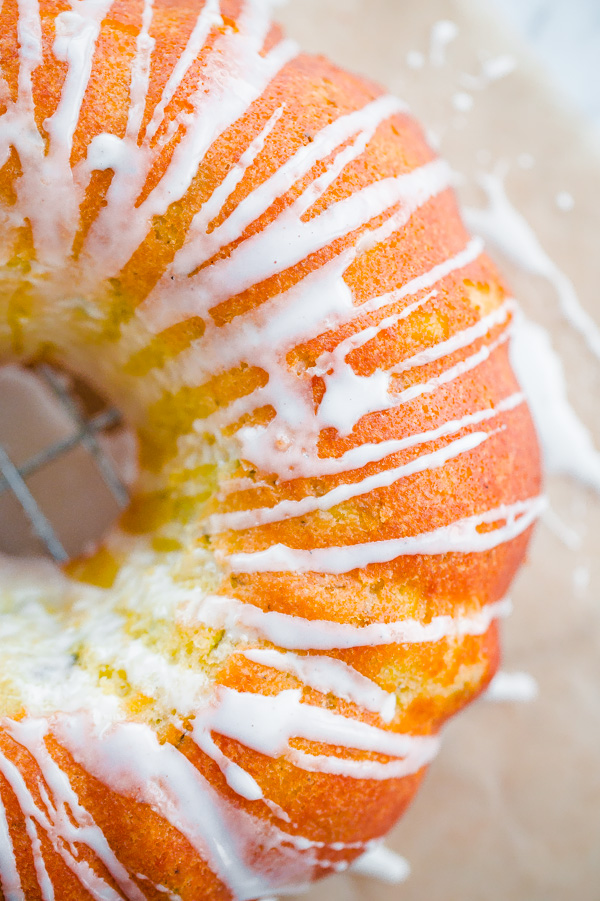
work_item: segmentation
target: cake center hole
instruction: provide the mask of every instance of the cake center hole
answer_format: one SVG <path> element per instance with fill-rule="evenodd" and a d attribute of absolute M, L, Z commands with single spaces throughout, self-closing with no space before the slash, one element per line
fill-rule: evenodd
<path fill-rule="evenodd" d="M 128 502 L 129 487 L 135 477 L 136 463 L 135 440 L 131 431 L 124 426 L 118 412 L 107 404 L 89 385 L 61 370 L 45 365 L 27 369 L 13 364 L 0 367 L 0 553 L 17 557 L 46 556 L 62 562 L 93 550 Z"/>

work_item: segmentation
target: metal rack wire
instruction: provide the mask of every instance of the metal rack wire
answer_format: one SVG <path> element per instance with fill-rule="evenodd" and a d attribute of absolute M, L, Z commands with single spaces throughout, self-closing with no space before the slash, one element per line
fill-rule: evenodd
<path fill-rule="evenodd" d="M 80 445 L 88 451 L 95 461 L 101 476 L 120 508 L 124 508 L 129 500 L 128 491 L 98 439 L 98 435 L 107 429 L 119 424 L 121 420 L 119 413 L 114 409 L 107 409 L 87 420 L 81 413 L 76 403 L 58 375 L 50 367 L 43 365 L 36 370 L 52 391 L 58 402 L 76 427 L 75 433 L 67 438 L 48 446 L 19 466 L 14 463 L 4 447 L 0 443 L 0 494 L 8 490 L 14 495 L 24 512 L 35 534 L 43 543 L 50 555 L 58 562 L 66 562 L 69 558 L 52 524 L 42 511 L 26 483 L 26 478 L 72 449 Z"/>

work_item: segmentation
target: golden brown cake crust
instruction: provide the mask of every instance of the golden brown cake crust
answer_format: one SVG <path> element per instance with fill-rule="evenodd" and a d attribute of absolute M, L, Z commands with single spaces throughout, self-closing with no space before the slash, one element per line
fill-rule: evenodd
<path fill-rule="evenodd" d="M 389 392 L 407 395 L 404 403 L 369 409 L 345 430 L 325 423 L 318 436 L 318 460 L 330 461 L 385 442 L 397 442 L 392 453 L 334 473 L 284 472 L 231 453 L 212 490 L 186 503 L 175 493 L 177 471 L 191 478 L 177 456 L 193 425 L 204 443 L 203 421 L 269 383 L 269 372 L 245 356 L 193 384 L 173 386 L 163 372 L 205 335 L 243 319 L 251 324 L 270 301 L 273 317 L 285 317 L 288 292 L 354 247 L 362 234 L 386 225 L 389 208 L 351 228 L 354 206 L 322 245 L 244 285 L 200 313 L 169 317 L 169 298 L 162 302 L 153 332 L 124 350 L 123 337 L 166 277 L 189 235 L 193 220 L 277 111 L 281 111 L 262 148 L 209 224 L 208 235 L 220 227 L 303 147 L 309 147 L 330 124 L 384 96 L 379 87 L 320 58 L 299 54 L 286 61 L 239 116 L 210 143 L 187 189 L 150 218 L 142 239 L 118 270 L 87 289 L 102 314 L 91 322 L 76 320 L 46 299 L 48 283 L 91 270 L 94 229 L 116 177 L 112 168 L 92 170 L 64 265 L 39 261 L 40 232 L 30 218 L 4 228 L 2 247 L 9 275 L 0 304 L 0 350 L 4 359 L 48 359 L 95 382 L 124 412 L 139 436 L 142 479 L 120 528 L 132 541 L 175 540 L 162 528 L 180 518 L 196 529 L 193 547 L 210 550 L 221 569 L 211 593 L 269 614 L 362 627 L 413 619 L 425 627 L 441 617 L 469 616 L 501 601 L 525 553 L 531 526 L 487 549 L 400 553 L 362 564 L 361 548 L 435 532 L 499 509 L 497 519 L 479 520 L 470 537 L 492 533 L 510 519 L 505 509 L 537 497 L 541 488 L 536 436 L 525 404 L 501 405 L 519 392 L 503 337 L 511 319 L 506 288 L 489 259 L 481 253 L 412 296 L 392 298 L 384 311 L 365 312 L 317 330 L 286 347 L 285 364 L 321 410 L 333 377 L 320 363 L 353 336 L 372 328 L 372 338 L 349 348 L 346 360 L 358 380 L 394 369 Z M 366 778 L 305 770 L 285 756 L 266 754 L 214 729 L 211 736 L 222 755 L 248 773 L 289 821 L 283 822 L 263 801 L 244 798 L 228 784 L 221 765 L 194 740 L 193 716 L 153 726 L 160 739 L 186 758 L 233 810 L 246 811 L 260 824 L 306 839 L 322 865 L 309 868 L 312 879 L 357 856 L 371 839 L 384 835 L 406 808 L 423 776 L 424 765 L 400 778 Z M 378 713 L 243 655 L 244 641 L 210 667 L 211 682 L 221 688 L 273 697 L 302 688 L 302 703 L 398 735 L 429 736 L 486 687 L 498 665 L 497 627 L 492 618 L 480 634 L 450 632 L 437 640 L 312 649 L 349 666 L 397 698 L 394 718 L 386 724 Z M 60 709 L 46 711 L 48 751 L 142 898 L 226 899 L 236 894 L 189 838 L 136 791 L 123 792 L 88 772 L 51 731 Z M 99 897 L 61 851 L 61 835 L 27 812 L 10 767 L 16 767 L 38 809 L 44 810 L 49 771 L 19 742 L 10 724 L 0 732 L 0 790 L 21 894 L 8 894 L 9 874 L 0 864 L 3 898 L 45 898 L 39 859 L 60 901 Z M 405 285 L 462 253 L 470 243 L 449 186 L 420 201 L 405 225 L 350 259 L 342 275 L 356 308 Z M 93 139 L 106 133 L 127 138 L 131 75 L 145 7 L 131 0 L 114 0 L 103 19 L 70 151 L 69 168 L 80 172 Z M 399 110 L 383 118 L 370 139 L 301 217 L 303 224 L 324 216 L 377 181 L 397 179 L 435 161 L 411 115 Z M 193 95 L 227 35 L 238 34 L 245 3 L 223 0 L 221 14 L 169 102 L 149 144 L 154 155 L 134 204 L 139 208 L 160 187 L 198 109 Z M 148 128 L 204 4 L 155 0 L 150 31 L 154 45 L 139 134 Z M 31 71 L 35 121 L 49 151 L 48 121 L 58 110 L 71 63 L 55 58 L 56 17 L 70 12 L 70 3 L 39 0 L 44 61 Z M 191 274 L 207 273 L 274 224 L 332 164 L 333 152 L 311 166 L 241 231 L 206 257 Z M 6 116 L 22 94 L 23 52 L 16 25 L 35 4 L 4 0 L 0 14 L 0 59 L 6 87 L 0 113 Z M 378 474 L 410 465 L 420 453 L 435 454 L 480 428 L 490 435 L 445 461 L 378 485 Z M 18 211 L 26 164 L 13 144 L 0 171 L 0 199 L 4 211 Z M 74 855 L 120 897 L 136 897 L 82 834 Z M 233 447 L 244 429 L 273 423 L 278 412 L 268 397 L 219 428 Z M 322 565 L 251 570 L 251 562 L 280 544 L 299 562 L 310 552 Z M 286 503 L 299 514 L 239 527 L 227 516 Z M 284 866 L 262 840 L 245 847 L 244 867 L 266 872 Z M 70 564 L 73 577 L 100 585 L 117 580 L 121 557 L 105 582 L 96 558 Z M 335 759 L 389 764 L 387 754 L 337 745 Z M 332 565 L 315 551 L 356 546 L 357 566 Z M 292 736 L 290 747 L 311 756 L 332 754 L 332 743 Z M 490 316 L 490 328 L 440 355 L 426 352 L 475 327 Z M 487 409 L 491 424 L 469 424 L 450 434 L 443 427 Z M 292 507 L 307 497 L 320 498 L 339 489 L 331 508 Z M 281 44 L 276 26 L 264 35 L 263 59 Z M 443 375 L 479 353 L 481 361 L 446 383 Z M 397 314 L 432 289 L 436 293 L 403 319 Z M 399 443 L 423 432 L 438 434 L 416 448 Z M 248 640 L 250 647 L 286 647 L 264 636 Z M 369 491 L 344 494 L 343 487 L 369 479 Z M 12 719 L 26 724 L 31 713 L 25 702 Z M 129 722 L 146 722 L 137 707 L 129 707 Z M 169 488 L 150 486 L 168 472 Z M 109 540 L 102 561 L 115 550 Z"/>

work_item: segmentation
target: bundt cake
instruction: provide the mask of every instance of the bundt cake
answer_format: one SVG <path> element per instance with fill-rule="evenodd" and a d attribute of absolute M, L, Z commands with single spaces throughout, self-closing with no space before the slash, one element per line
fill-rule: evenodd
<path fill-rule="evenodd" d="M 541 506 L 537 443 L 526 404 L 507 360 L 513 303 L 490 260 L 460 222 L 447 164 L 435 157 L 403 103 L 321 58 L 303 54 L 272 25 L 266 0 L 3 0 L 0 11 L 0 361 L 50 364 L 83 379 L 119 409 L 138 441 L 139 473 L 128 508 L 95 551 L 65 564 L 4 565 L 1 578 L 0 885 L 5 901 L 107 899 L 256 899 L 343 869 L 387 832 L 407 806 L 436 751 L 440 726 L 486 687 L 498 663 L 497 619 L 510 607 L 506 594 Z"/>

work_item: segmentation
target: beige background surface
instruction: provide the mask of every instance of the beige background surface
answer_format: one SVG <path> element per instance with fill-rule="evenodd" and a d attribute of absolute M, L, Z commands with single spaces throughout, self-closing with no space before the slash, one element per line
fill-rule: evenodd
<path fill-rule="evenodd" d="M 336 876 L 312 890 L 310 901 L 565 901 L 597 901 L 600 896 L 600 499 L 570 479 L 552 478 L 547 485 L 553 511 L 571 531 L 569 548 L 545 522 L 540 523 L 528 562 L 514 589 L 515 613 L 505 625 L 505 669 L 530 671 L 539 682 L 540 699 L 528 705 L 476 703 L 446 730 L 441 757 L 434 763 L 418 798 L 387 844 L 410 860 L 413 874 L 405 885 L 391 887 L 353 875 Z M 374 78 L 405 98 L 439 140 L 442 152 L 466 179 L 460 193 L 471 205 L 485 204 L 474 180 L 478 171 L 492 171 L 499 162 L 507 167 L 506 185 L 511 200 L 533 226 L 547 252 L 575 283 L 582 303 L 600 323 L 600 300 L 596 286 L 600 270 L 600 153 L 576 116 L 560 105 L 513 35 L 508 34 L 473 0 L 296 0 L 278 14 L 290 34 L 311 50 L 325 53 L 341 64 Z M 547 282 L 515 269 L 497 256 L 527 314 L 550 330 L 556 347 L 567 368 L 570 401 L 600 443 L 600 364 L 561 316 L 555 291 Z M 473 109 L 461 114 L 452 105 L 464 73 L 478 75 L 483 61 L 510 52 L 519 62 L 516 72 L 473 94 Z M 412 69 L 405 63 L 409 50 L 428 54 L 432 24 L 443 18 L 458 23 L 460 36 L 448 47 L 445 66 Z M 576 204 L 571 212 L 560 212 L 555 201 L 559 191 L 570 191 Z M 523 154 L 532 154 L 535 164 L 528 169 Z"/>
<path fill-rule="evenodd" d="M 391 886 L 345 874 L 315 887 L 308 897 L 313 901 L 598 901 L 600 894 L 600 499 L 573 481 L 554 478 L 547 484 L 552 508 L 570 533 L 570 548 L 542 521 L 527 564 L 514 590 L 515 614 L 505 625 L 505 669 L 530 671 L 540 683 L 540 700 L 528 705 L 477 703 L 447 728 L 440 758 L 435 762 L 413 807 L 391 837 L 389 845 L 409 859 L 413 873 L 406 885 Z M 512 36 L 505 33 L 473 0 L 297 0 L 279 12 L 290 33 L 309 49 L 325 52 L 339 63 L 374 78 L 405 98 L 439 140 L 442 152 L 465 178 L 460 193 L 472 205 L 485 203 L 476 183 L 476 173 L 504 165 L 509 196 L 535 229 L 545 249 L 575 282 L 582 302 L 600 323 L 600 300 L 595 286 L 599 272 L 600 153 L 573 114 L 560 108 Z M 553 287 L 501 261 L 528 315 L 548 328 L 568 371 L 570 400 L 600 443 L 600 364 L 562 318 Z M 484 61 L 509 52 L 519 59 L 517 71 L 481 90 L 473 90 L 473 109 L 461 114 L 452 104 L 465 73 L 478 76 Z M 409 50 L 428 54 L 432 24 L 444 17 L 459 24 L 459 36 L 448 48 L 446 65 L 412 69 L 405 63 Z M 37 476 L 41 493 L 72 478 L 78 464 L 73 457 Z M 52 438 L 67 436 L 73 426 L 48 409 L 43 426 L 39 408 L 32 422 L 38 438 L 43 428 Z M 6 371 L 0 386 L 3 403 L 0 419 L 9 426 L 23 403 L 18 395 L 9 400 Z M 560 212 L 555 201 L 559 191 L 570 191 L 576 204 L 571 212 Z M 60 535 L 69 550 L 82 536 L 70 533 L 65 525 Z M 68 522 L 59 508 L 46 510 L 53 522 Z M 102 514 L 109 522 L 116 512 L 106 496 Z M 6 495 L 0 498 L 0 521 L 7 506 L 15 503 Z M 14 535 L 10 534 L 1 549 L 11 552 Z M 523 154 L 532 154 L 535 165 L 526 168 Z M 23 521 L 18 545 L 29 531 Z M 9 449 L 20 459 L 20 447 Z"/>

